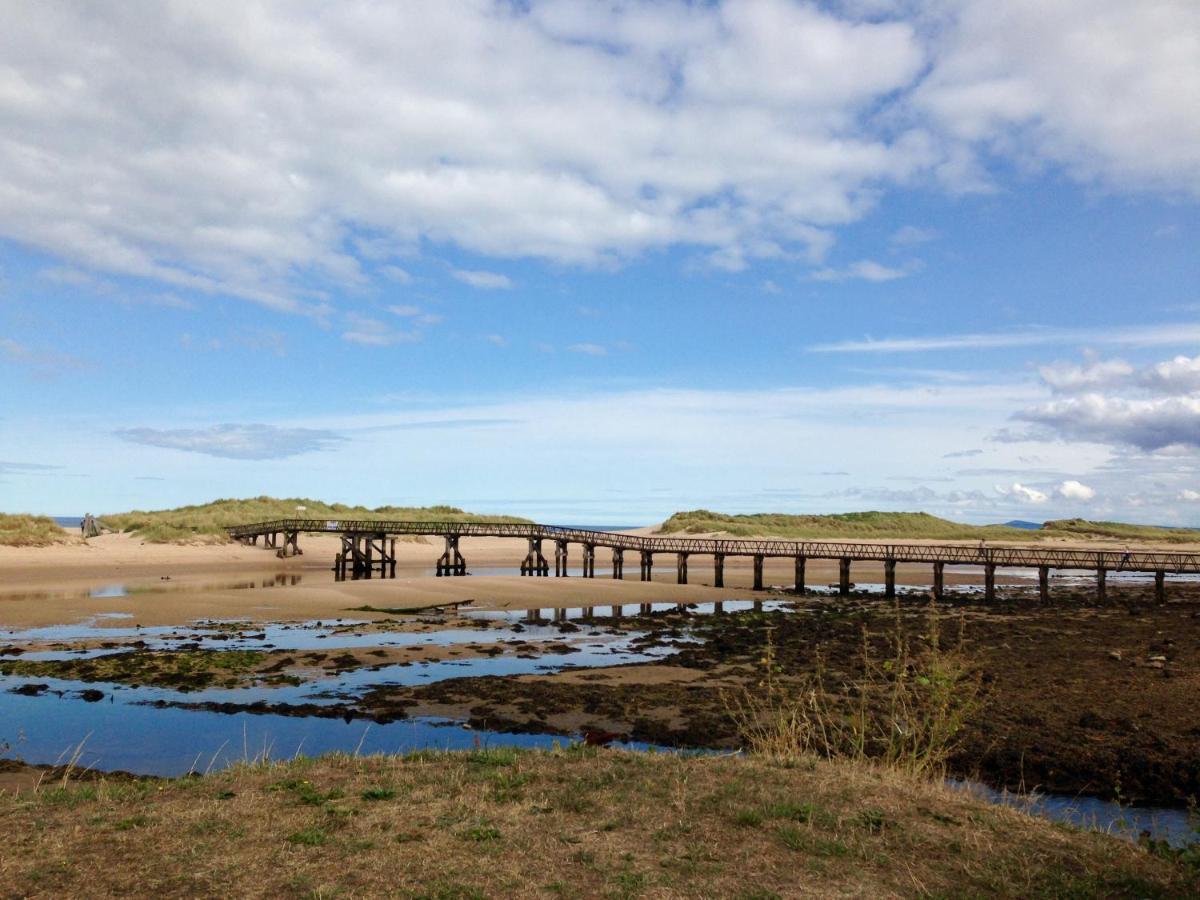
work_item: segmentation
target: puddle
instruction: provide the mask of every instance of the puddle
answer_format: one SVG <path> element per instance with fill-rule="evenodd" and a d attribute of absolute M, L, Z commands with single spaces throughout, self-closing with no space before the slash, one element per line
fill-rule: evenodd
<path fill-rule="evenodd" d="M 997 790 L 976 782 L 950 781 L 954 785 L 996 804 L 1009 806 L 1035 816 L 1082 829 L 1105 832 L 1130 840 L 1137 840 L 1143 833 L 1157 840 L 1164 840 L 1174 847 L 1183 847 L 1200 842 L 1199 824 L 1191 821 L 1187 810 L 1152 807 L 1123 806 L 1117 803 L 1094 798 L 1051 794 L 1019 795 Z"/>

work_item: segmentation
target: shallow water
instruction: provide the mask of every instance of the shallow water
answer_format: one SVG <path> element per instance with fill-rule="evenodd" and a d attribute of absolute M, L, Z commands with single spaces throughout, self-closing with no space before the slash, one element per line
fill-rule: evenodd
<path fill-rule="evenodd" d="M 131 594 L 284 587 L 333 579 L 331 574 L 286 574 L 203 585 L 165 583 L 142 588 L 121 584 L 99 585 L 78 595 L 97 600 L 96 615 L 77 625 L 0 631 L 0 643 L 32 648 L 17 659 L 61 659 L 128 651 L 128 646 L 80 648 L 71 644 L 141 641 L 146 649 L 324 651 L 327 655 L 358 648 L 504 646 L 502 655 L 362 667 L 293 684 L 187 690 L 0 675 L 0 755 L 48 765 L 68 760 L 79 747 L 79 766 L 154 775 L 175 775 L 218 768 L 247 759 L 359 750 L 366 753 L 493 746 L 548 747 L 563 739 L 549 735 L 477 731 L 459 722 L 418 717 L 379 725 L 364 720 L 245 712 L 227 713 L 160 704 L 201 703 L 334 705 L 358 697 L 372 687 L 427 684 L 442 679 L 482 675 L 507 676 L 660 660 L 677 651 L 672 644 L 689 641 L 684 618 L 681 636 L 653 648 L 636 647 L 641 631 L 617 631 L 602 619 L 642 615 L 642 603 L 595 606 L 600 621 L 589 621 L 585 609 L 458 610 L 452 622 L 432 615 L 390 616 L 381 627 L 356 618 L 286 624 L 200 622 L 186 627 L 139 628 L 129 614 L 105 611 L 103 600 Z M 1023 799 L 972 784 L 981 795 L 1054 820 L 1134 837 L 1143 830 L 1179 846 L 1197 839 L 1183 810 L 1123 807 L 1092 799 L 1049 795 Z M 757 602 L 740 600 L 686 605 L 689 615 L 713 615 L 721 612 L 797 610 L 790 599 L 774 597 Z M 33 682 L 49 685 L 38 697 L 13 694 L 11 690 Z M 670 615 L 680 610 L 675 603 L 650 603 L 650 615 Z M 547 642 L 568 644 L 573 652 L 560 655 L 540 652 Z M 1109 581 L 1146 581 L 1148 576 L 1112 572 Z M 855 591 L 882 594 L 883 584 L 856 583 Z M 1058 583 L 1088 582 L 1091 573 L 1069 574 Z M 983 585 L 953 585 L 954 592 L 979 593 Z M 101 700 L 89 702 L 79 695 L 86 690 L 103 692 Z M 518 574 L 514 569 L 474 570 L 479 574 Z M 925 592 L 921 586 L 900 586 L 900 593 Z M 811 589 L 818 594 L 835 593 L 834 585 Z M 464 627 L 463 619 L 479 621 L 479 627 Z"/>

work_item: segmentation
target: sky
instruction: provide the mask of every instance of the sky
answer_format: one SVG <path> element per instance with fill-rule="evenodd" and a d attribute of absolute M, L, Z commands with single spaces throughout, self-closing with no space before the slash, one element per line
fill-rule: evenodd
<path fill-rule="evenodd" d="M 921 510 L 968 523 L 1072 517 L 1200 526 L 1200 5 L 1193 0 L 891 0 L 695 2 L 452 2 L 0 2 L 0 476 L 0 511 L 76 515 L 270 494 L 379 506 L 444 504 L 559 523 L 642 524 L 697 507 L 729 512 Z"/>

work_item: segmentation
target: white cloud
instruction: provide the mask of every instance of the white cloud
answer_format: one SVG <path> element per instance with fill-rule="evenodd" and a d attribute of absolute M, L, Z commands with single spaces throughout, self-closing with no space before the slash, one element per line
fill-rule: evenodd
<path fill-rule="evenodd" d="M 1053 162 L 1080 180 L 1121 188 L 1138 185 L 1200 195 L 1200 118 L 1193 113 L 1200 105 L 1200 5 L 1190 0 L 1054 0 L 1011 0 L 1000 5 L 988 0 L 965 0 L 931 6 L 938 21 L 929 23 L 935 63 L 913 97 L 913 106 L 977 162 L 968 168 L 978 173 L 979 150 L 1002 155 L 1030 168 Z"/>
<path fill-rule="evenodd" d="M 1049 387 L 1057 392 L 1074 392 L 1082 390 L 1093 390 L 1100 387 L 1125 383 L 1134 371 L 1133 366 L 1121 360 L 1096 361 L 1083 365 L 1057 363 L 1039 368 L 1039 373 L 1042 379 Z"/>
<path fill-rule="evenodd" d="M 906 277 L 920 270 L 920 265 L 914 261 L 901 267 L 887 266 L 874 261 L 864 259 L 852 263 L 841 269 L 827 267 L 814 271 L 810 276 L 813 280 L 834 282 L 850 280 L 862 280 L 872 282 L 886 282 Z"/>
<path fill-rule="evenodd" d="M 853 340 L 813 345 L 807 348 L 813 352 L 911 353 L 938 350 L 966 350 L 1078 344 L 1101 344 L 1135 346 L 1168 346 L 1200 343 L 1200 324 L 1183 322 L 1171 324 L 1144 326 L 1132 326 L 1107 329 L 1063 329 L 1045 328 L 1006 332 L 977 333 L 916 337 Z"/>
<path fill-rule="evenodd" d="M 572 352 L 580 354 L 599 357 L 607 355 L 607 348 L 600 344 L 585 342 L 568 345 L 567 349 Z"/>
<path fill-rule="evenodd" d="M 1032 423 L 1066 439 L 1128 445 L 1147 451 L 1158 450 L 1176 445 L 1200 448 L 1200 396 L 1134 399 L 1091 393 L 1038 405 L 1019 413 L 1016 418 Z"/>
<path fill-rule="evenodd" d="M 216 457 L 243 460 L 280 459 L 304 453 L 331 449 L 345 438 L 327 429 L 289 428 L 263 424 L 225 424 L 197 429 L 169 429 L 163 430 L 145 427 L 123 429 L 115 432 L 117 437 L 134 443 L 198 453 Z"/>
<path fill-rule="evenodd" d="M 1200 7 L 1189 0 L 1073 0 L 996 4 L 975 0 L 925 6 L 903 4 L 867 15 L 860 5 L 816 5 L 774 0 L 716 3 L 594 4 L 556 0 L 527 4 L 364 1 L 328 16 L 283 0 L 251 4 L 7 4 L 0 44 L 0 236 L 50 253 L 72 266 L 151 279 L 181 291 L 234 294 L 284 311 L 328 312 L 297 285 L 342 287 L 380 276 L 404 284 L 411 276 L 392 261 L 447 244 L 490 257 L 532 257 L 591 265 L 673 245 L 690 248 L 715 265 L 735 270 L 758 258 L 806 258 L 818 266 L 836 228 L 863 217 L 886 191 L 938 173 L 958 189 L 986 180 L 991 158 L 1035 168 L 1048 162 L 1114 190 L 1200 191 Z M 846 277 L 893 278 L 890 267 L 864 263 Z"/>
<path fill-rule="evenodd" d="M 1139 377 L 1139 383 L 1148 389 L 1156 392 L 1168 394 L 1182 394 L 1200 392 L 1200 356 L 1190 357 L 1180 355 L 1168 361 L 1161 362 L 1142 371 Z"/>
<path fill-rule="evenodd" d="M 1061 497 L 1068 500 L 1090 501 L 1096 497 L 1096 490 L 1076 480 L 1066 480 L 1056 488 L 1055 493 Z"/>
<path fill-rule="evenodd" d="M 1189 489 L 1182 489 L 1178 495 L 1178 499 L 1188 502 L 1200 502 L 1200 491 Z"/>
<path fill-rule="evenodd" d="M 1049 495 L 1035 488 L 1024 485 L 1019 482 L 1015 482 L 1008 486 L 996 485 L 995 490 L 1001 496 L 1032 504 L 1043 504 L 1049 500 Z"/>
<path fill-rule="evenodd" d="M 414 331 L 397 331 L 386 322 L 356 313 L 347 313 L 345 316 L 346 326 L 341 335 L 342 339 L 348 342 L 364 346 L 385 347 L 403 343 L 413 343 L 421 339 L 421 333 Z"/>
<path fill-rule="evenodd" d="M 910 247 L 930 242 L 938 236 L 936 231 L 911 225 L 905 225 L 895 231 L 889 238 L 889 243 L 896 247 Z"/>
<path fill-rule="evenodd" d="M 475 288 L 488 290 L 511 289 L 513 284 L 510 278 L 503 274 L 486 271 L 456 270 L 451 274 L 458 280 Z"/>

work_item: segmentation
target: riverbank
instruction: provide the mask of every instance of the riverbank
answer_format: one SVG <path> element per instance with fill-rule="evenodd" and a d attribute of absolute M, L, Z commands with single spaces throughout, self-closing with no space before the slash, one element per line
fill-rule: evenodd
<path fill-rule="evenodd" d="M 0 818 L 9 834 L 0 862 L 0 880 L 14 896 L 223 895 L 255 897 L 396 895 L 410 897 L 783 897 L 816 896 L 1197 897 L 1196 869 L 1110 836 L 1056 826 L 949 788 L 868 766 L 820 761 L 795 767 L 752 758 L 694 757 L 574 748 L 547 753 L 496 748 L 464 753 L 423 753 L 402 757 L 337 756 L 241 767 L 209 776 L 175 779 L 94 778 L 0 792 Z"/>

